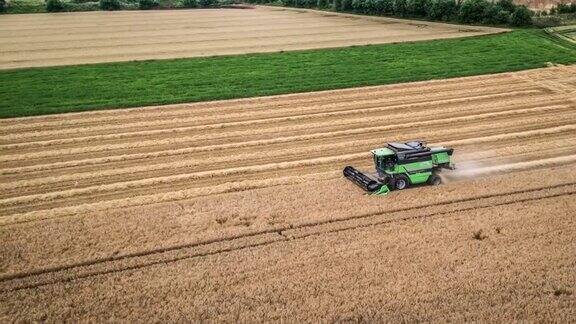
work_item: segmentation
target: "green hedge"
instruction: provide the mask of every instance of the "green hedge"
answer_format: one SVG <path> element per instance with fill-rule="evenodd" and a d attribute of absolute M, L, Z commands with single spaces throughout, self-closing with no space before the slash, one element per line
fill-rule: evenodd
<path fill-rule="evenodd" d="M 156 0 L 139 0 L 138 3 L 139 9 L 142 10 L 148 10 L 153 9 L 159 7 L 159 2 Z"/>
<path fill-rule="evenodd" d="M 232 4 L 234 0 L 9 0 L 0 0 L 0 14 L 4 13 L 11 14 L 31 13 L 52 12 L 73 12 L 77 11 L 118 10 L 160 9 L 193 8 L 216 8 Z"/>
<path fill-rule="evenodd" d="M 58 0 L 46 0 L 46 11 L 51 12 L 57 12 L 64 11 L 64 4 L 62 1 Z"/>
<path fill-rule="evenodd" d="M 553 7 L 550 11 L 551 14 L 559 14 L 576 13 L 576 2 L 572 2 L 574 3 L 560 3 Z"/>
<path fill-rule="evenodd" d="M 501 0 L 495 1 L 481 0 L 363 0 L 245 0 L 251 3 L 260 4 L 280 2 L 282 6 L 302 8 L 331 8 L 336 11 L 373 15 L 395 16 L 405 18 L 416 18 L 443 21 L 457 21 L 462 23 L 473 24 L 505 25 L 524 26 L 531 25 L 533 13 L 526 7 L 514 4 L 511 0 Z"/>
<path fill-rule="evenodd" d="M 109 10 L 109 11 L 113 10 L 117 10 L 121 9 L 121 4 L 119 0 L 100 0 L 99 3 L 99 8 L 102 10 Z"/>

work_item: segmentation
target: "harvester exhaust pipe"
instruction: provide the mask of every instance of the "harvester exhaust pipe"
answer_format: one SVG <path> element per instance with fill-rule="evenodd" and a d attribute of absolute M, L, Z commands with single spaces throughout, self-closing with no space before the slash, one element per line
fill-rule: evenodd
<path fill-rule="evenodd" d="M 348 179 L 353 182 L 364 190 L 370 192 L 374 192 L 380 188 L 382 184 L 375 180 L 369 177 L 358 170 L 351 166 L 346 166 L 343 171 L 343 175 Z"/>

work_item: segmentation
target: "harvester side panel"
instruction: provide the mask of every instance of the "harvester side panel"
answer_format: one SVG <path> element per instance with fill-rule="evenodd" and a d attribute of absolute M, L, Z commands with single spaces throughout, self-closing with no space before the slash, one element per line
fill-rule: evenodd
<path fill-rule="evenodd" d="M 443 164 L 450 163 L 450 157 L 447 152 L 441 152 L 432 155 L 432 161 L 435 165 L 439 165 Z"/>

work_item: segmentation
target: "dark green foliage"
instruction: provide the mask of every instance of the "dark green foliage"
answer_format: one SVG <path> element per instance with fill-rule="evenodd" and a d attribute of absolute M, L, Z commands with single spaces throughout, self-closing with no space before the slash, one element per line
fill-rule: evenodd
<path fill-rule="evenodd" d="M 458 17 L 459 21 L 466 23 L 477 23 L 483 21 L 485 17 L 485 13 L 488 8 L 491 4 L 486 0 L 464 0 L 461 5 Z"/>
<path fill-rule="evenodd" d="M 63 3 L 64 5 L 64 11 L 71 12 L 93 11 L 95 11 L 100 10 L 99 3 L 99 2 L 90 1 L 86 1 L 86 2 L 75 3 L 71 2 L 67 2 Z"/>
<path fill-rule="evenodd" d="M 576 2 L 574 2 L 570 4 L 566 3 L 561 3 L 557 4 L 556 8 L 556 12 L 559 14 L 574 13 L 576 13 Z"/>
<path fill-rule="evenodd" d="M 144 10 L 148 10 L 156 8 L 159 6 L 159 2 L 156 0 L 140 0 L 138 1 L 139 9 Z"/>
<path fill-rule="evenodd" d="M 59 0 L 46 0 L 46 11 L 51 12 L 59 12 L 64 11 L 64 4 Z"/>
<path fill-rule="evenodd" d="M 512 14 L 516 12 L 514 21 L 521 26 L 529 25 L 531 20 L 525 15 L 532 12 L 514 4 L 512 0 L 466 0 L 278 0 L 285 6 L 292 7 L 315 8 L 331 8 L 336 11 L 345 12 L 352 12 L 370 15 L 384 15 L 413 18 L 425 18 L 433 20 L 450 21 L 458 21 L 464 23 L 474 24 L 507 25 L 512 24 Z M 277 0 L 246 0 L 253 3 L 272 3 Z M 571 8 L 569 4 L 564 8 Z"/>
<path fill-rule="evenodd" d="M 453 0 L 433 0 L 428 3 L 427 13 L 430 19 L 436 20 L 440 20 L 444 21 L 453 20 L 456 15 L 457 15 L 458 9 L 456 2 Z"/>
<path fill-rule="evenodd" d="M 4 0 L 0 0 L 0 13 L 2 13 L 6 11 L 6 1 Z"/>
<path fill-rule="evenodd" d="M 205 8 L 215 7 L 217 4 L 217 0 L 199 0 L 198 2 L 200 7 Z"/>
<path fill-rule="evenodd" d="M 194 8 L 198 7 L 198 0 L 182 0 L 182 6 L 185 8 Z"/>
<path fill-rule="evenodd" d="M 364 14 L 381 14 L 383 13 L 383 9 L 384 1 L 382 0 L 352 0 L 352 6 L 355 12 L 361 13 Z"/>
<path fill-rule="evenodd" d="M 505 10 L 499 5 L 490 4 L 486 9 L 484 13 L 484 19 L 482 22 L 486 24 L 499 25 L 503 25 L 509 23 L 511 13 L 509 11 Z"/>
<path fill-rule="evenodd" d="M 392 0 L 375 0 L 375 9 L 377 12 L 377 14 L 390 15 L 394 13 L 393 9 L 393 5 L 394 1 Z"/>
<path fill-rule="evenodd" d="M 531 25 L 532 21 L 532 17 L 533 13 L 527 7 L 523 6 L 518 6 L 514 11 L 511 16 L 510 19 L 510 23 L 514 26 L 526 26 Z"/>
<path fill-rule="evenodd" d="M 304 8 L 312 8 L 316 6 L 317 2 L 317 0 L 294 0 L 295 4 L 295 7 Z"/>
<path fill-rule="evenodd" d="M 121 9 L 121 5 L 119 0 L 99 0 L 99 6 L 101 10 L 117 10 Z"/>
<path fill-rule="evenodd" d="M 576 48 L 550 37 L 540 29 L 525 29 L 502 34 L 466 38 L 353 47 L 347 48 L 187 59 L 113 63 L 61 67 L 0 70 L 0 118 L 100 109 L 236 98 L 395 83 L 522 70 L 546 66 L 547 62 L 562 64 L 576 64 Z"/>
<path fill-rule="evenodd" d="M 352 0 L 352 1 L 351 5 L 354 12 L 361 13 L 367 13 L 367 10 L 366 5 L 364 0 Z"/>
<path fill-rule="evenodd" d="M 6 13 L 16 14 L 25 13 L 33 13 L 46 12 L 46 5 L 45 1 L 39 1 L 17 0 L 4 0 L 4 9 Z"/>
<path fill-rule="evenodd" d="M 426 17 L 427 15 L 427 9 L 429 6 L 429 1 L 431 0 L 407 0 L 406 3 L 406 14 L 411 17 Z"/>
<path fill-rule="evenodd" d="M 384 6 L 385 2 L 384 0 L 371 0 L 373 1 L 368 0 L 368 9 L 369 13 L 367 14 L 379 14 L 377 15 L 383 14 L 384 10 Z"/>
<path fill-rule="evenodd" d="M 340 3 L 340 7 L 339 11 L 352 11 L 352 0 L 341 0 Z"/>
<path fill-rule="evenodd" d="M 510 13 L 514 11 L 516 7 L 512 0 L 498 0 L 496 3 L 497 6 L 501 8 L 501 10 L 504 10 L 510 12 Z"/>
<path fill-rule="evenodd" d="M 511 15 L 511 14 L 509 11 L 505 10 L 499 10 L 497 14 L 492 18 L 493 23 L 496 24 L 503 24 L 505 25 L 510 23 Z"/>
<path fill-rule="evenodd" d="M 407 14 L 407 0 L 393 0 L 393 9 L 394 15 L 401 17 L 405 17 Z"/>

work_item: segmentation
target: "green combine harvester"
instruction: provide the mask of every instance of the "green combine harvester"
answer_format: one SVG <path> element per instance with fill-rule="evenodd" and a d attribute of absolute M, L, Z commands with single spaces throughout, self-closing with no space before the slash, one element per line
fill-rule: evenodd
<path fill-rule="evenodd" d="M 422 184 L 427 183 L 431 185 L 439 185 L 442 181 L 438 174 L 441 169 L 455 169 L 451 159 L 453 152 L 453 148 L 437 147 L 427 147 L 423 141 L 410 141 L 405 143 L 387 143 L 386 147 L 376 149 L 371 151 L 373 155 L 376 173 L 372 174 L 365 174 L 351 166 L 346 166 L 343 171 L 344 176 L 359 186 L 367 192 L 378 195 L 385 195 L 391 190 L 401 190 L 407 188 L 411 185 Z"/>

